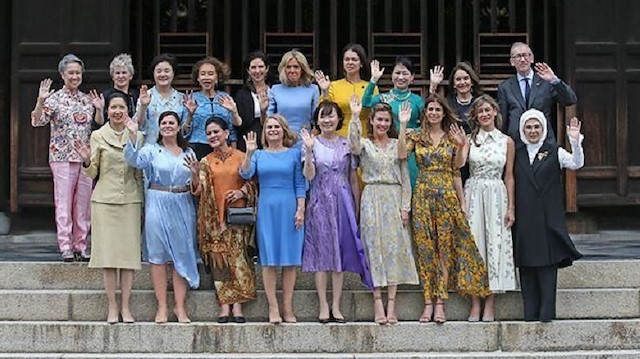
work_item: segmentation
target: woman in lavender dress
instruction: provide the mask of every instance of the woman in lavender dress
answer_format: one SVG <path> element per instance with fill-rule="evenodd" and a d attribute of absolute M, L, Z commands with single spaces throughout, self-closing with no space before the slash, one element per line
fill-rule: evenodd
<path fill-rule="evenodd" d="M 310 199 L 306 209 L 305 234 L 302 261 L 302 271 L 315 272 L 315 279 L 320 308 L 319 323 L 327 323 L 332 317 L 336 322 L 345 323 L 340 308 L 344 270 L 360 274 L 364 284 L 372 289 L 373 287 L 362 245 L 359 237 L 356 216 L 360 194 L 356 169 L 356 161 L 350 150 L 347 140 L 337 134 L 343 123 L 343 114 L 336 102 L 324 101 L 315 109 L 314 118 L 320 132 L 319 136 L 311 136 L 305 128 L 300 131 L 304 142 L 302 160 L 304 164 L 303 172 L 307 180 L 311 181 Z M 333 299 L 330 312 L 326 295 L 327 273 L 331 271 Z"/>

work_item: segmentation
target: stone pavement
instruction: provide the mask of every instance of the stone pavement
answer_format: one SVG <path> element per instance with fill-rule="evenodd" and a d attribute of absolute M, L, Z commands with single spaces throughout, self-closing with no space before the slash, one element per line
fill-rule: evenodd
<path fill-rule="evenodd" d="M 630 230 L 603 230 L 595 234 L 576 234 L 571 236 L 579 250 L 583 253 L 584 259 L 597 260 L 622 259 L 640 259 L 640 230 L 634 229 Z M 55 232 L 51 230 L 36 230 L 13 234 L 0 236 L 0 261 L 60 261 L 55 237 Z"/>

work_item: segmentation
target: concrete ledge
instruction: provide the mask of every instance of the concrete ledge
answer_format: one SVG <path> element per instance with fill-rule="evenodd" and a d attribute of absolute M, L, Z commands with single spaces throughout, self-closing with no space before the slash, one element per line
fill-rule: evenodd
<path fill-rule="evenodd" d="M 0 290 L 0 320 L 47 321 L 67 320 L 86 321 L 106 321 L 107 301 L 102 290 Z M 557 314 L 559 319 L 624 318 L 640 318 L 640 289 L 567 289 L 558 291 L 557 304 Z M 366 291 L 344 291 L 341 305 L 342 311 L 348 321 L 372 322 L 374 316 L 372 294 Z M 219 308 L 213 291 L 190 291 L 187 300 L 187 309 L 193 321 L 211 321 L 217 318 Z M 421 291 L 411 290 L 399 290 L 397 298 L 397 313 L 400 320 L 407 321 L 417 321 L 424 307 L 424 299 Z M 312 290 L 297 290 L 294 294 L 294 306 L 298 320 L 312 322 L 317 321 L 318 309 L 317 294 Z M 155 317 L 156 301 L 152 290 L 135 290 L 133 294 L 131 304 L 133 314 L 138 321 L 149 322 Z M 496 320 L 521 320 L 523 315 L 521 297 L 519 293 L 507 293 L 496 297 Z M 470 304 L 468 298 L 452 295 L 446 304 L 447 319 L 457 321 L 465 321 L 469 313 Z M 244 315 L 250 321 L 266 321 L 268 304 L 264 292 L 259 291 L 257 299 L 244 305 Z M 173 307 L 171 292 L 169 294 L 169 308 Z"/>
<path fill-rule="evenodd" d="M 86 264 L 54 262 L 0 262 L 0 289 L 102 289 L 102 275 L 100 269 L 89 269 Z M 558 284 L 559 288 L 640 288 L 640 277 L 630 273 L 640 273 L 640 260 L 609 260 L 607 261 L 577 261 L 573 266 L 559 270 Z M 134 279 L 134 289 L 152 289 L 149 274 L 149 264 L 144 264 L 141 271 L 136 272 Z M 299 272 L 296 284 L 296 289 L 315 289 L 313 273 Z M 346 273 L 343 288 L 347 290 L 365 290 L 358 276 L 352 273 Z M 201 289 L 209 289 L 213 288 L 211 276 L 206 274 L 201 267 Z M 261 273 L 258 267 L 258 287 L 262 289 Z M 400 286 L 405 289 L 417 289 L 419 286 Z"/>
<path fill-rule="evenodd" d="M 560 352 L 527 352 L 523 353 L 487 352 L 474 352 L 470 353 L 460 352 L 453 353 L 449 352 L 427 353 L 414 352 L 404 353 L 347 353 L 341 354 L 319 353 L 311 353 L 279 354 L 275 353 L 263 354 L 241 354 L 227 353 L 221 354 L 173 353 L 163 354 L 141 353 L 115 354 L 82 354 L 64 353 L 0 354 L 0 359 L 147 359 L 273 359 L 396 359 L 426 359 L 445 358 L 478 359 L 500 358 L 525 359 L 601 359 L 609 358 L 624 359 L 637 359 L 640 355 L 640 350 L 627 350 L 623 351 L 582 351 Z"/>
<path fill-rule="evenodd" d="M 275 325 L 265 324 L 225 325 L 202 323 L 187 325 L 173 324 L 159 325 L 153 324 L 115 325 L 72 322 L 68 323 L 36 322 L 0 322 L 0 352 L 11 352 L 116 353 L 236 353 L 240 351 L 247 353 L 374 353 L 402 352 L 467 351 L 485 352 L 498 350 L 499 325 L 495 323 L 476 326 L 465 323 L 448 323 L 444 325 L 409 323 L 393 326 L 381 326 L 374 324 L 362 324 L 326 325 L 306 323 Z"/>

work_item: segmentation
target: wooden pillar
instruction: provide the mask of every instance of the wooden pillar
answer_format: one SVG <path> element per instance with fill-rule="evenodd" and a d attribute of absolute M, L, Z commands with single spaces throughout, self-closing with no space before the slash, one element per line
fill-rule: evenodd
<path fill-rule="evenodd" d="M 11 51 L 2 51 L 0 54 L 0 211 L 4 211 L 7 207 L 9 188 L 10 140 L 10 130 L 9 125 L 10 109 L 9 105 L 10 93 L 10 74 L 11 66 L 10 59 Z M 11 9 L 11 1 L 2 1 L 0 4 L 0 29 L 11 29 L 10 19 Z M 10 31 L 0 31 L 0 48 L 5 49 L 10 49 Z"/>

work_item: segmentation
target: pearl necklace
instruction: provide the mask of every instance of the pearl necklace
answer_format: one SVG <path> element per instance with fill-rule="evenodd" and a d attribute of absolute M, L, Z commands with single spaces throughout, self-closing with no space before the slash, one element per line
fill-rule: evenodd
<path fill-rule="evenodd" d="M 457 95 L 456 98 L 456 102 L 461 105 L 463 106 L 468 105 L 472 102 L 473 98 L 474 97 L 472 97 L 465 101 L 466 100 L 461 100 Z"/>

